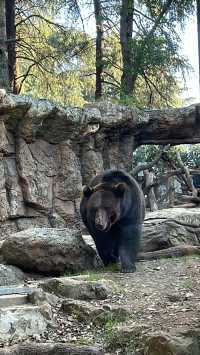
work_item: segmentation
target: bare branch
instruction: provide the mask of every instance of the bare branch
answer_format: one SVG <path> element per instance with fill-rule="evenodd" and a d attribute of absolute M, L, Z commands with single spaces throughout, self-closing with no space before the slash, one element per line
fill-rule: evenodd
<path fill-rule="evenodd" d="M 133 176 L 135 176 L 141 171 L 148 170 L 150 169 L 157 164 L 160 159 L 162 158 L 163 152 L 168 150 L 170 148 L 170 144 L 167 144 L 169 145 L 163 147 L 157 156 L 152 162 L 139 165 L 138 165 L 129 173 Z"/>

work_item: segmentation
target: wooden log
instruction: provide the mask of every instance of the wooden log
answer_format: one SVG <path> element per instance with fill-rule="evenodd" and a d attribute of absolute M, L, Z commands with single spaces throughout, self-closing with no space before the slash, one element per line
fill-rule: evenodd
<path fill-rule="evenodd" d="M 26 354 L 33 355 L 86 355 L 103 355 L 104 353 L 103 351 L 98 349 L 94 347 L 81 346 L 77 346 L 63 343 L 25 343 L 9 347 L 5 347 L 1 349 L 0 350 L 0 355 L 28 355 Z"/>
<path fill-rule="evenodd" d="M 164 249 L 151 252 L 141 253 L 138 254 L 138 258 L 137 258 L 139 261 L 144 260 L 153 260 L 163 258 L 167 258 L 178 257 L 196 255 L 200 255 L 200 248 L 199 246 L 185 245 L 179 245 L 179 246 L 167 248 L 168 249 Z"/>

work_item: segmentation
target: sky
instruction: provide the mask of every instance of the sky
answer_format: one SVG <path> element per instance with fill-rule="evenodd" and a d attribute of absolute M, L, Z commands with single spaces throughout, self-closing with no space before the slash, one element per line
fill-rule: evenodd
<path fill-rule="evenodd" d="M 191 102 L 200 102 L 199 91 L 199 84 L 198 61 L 198 49 L 197 32 L 197 28 L 196 17 L 197 16 L 193 15 L 188 20 L 185 27 L 184 33 L 181 34 L 182 42 L 182 52 L 188 59 L 190 64 L 193 68 L 193 72 L 192 70 L 186 77 L 186 84 L 188 88 L 188 90 L 184 91 L 182 95 L 182 97 L 186 99 L 193 98 Z"/>

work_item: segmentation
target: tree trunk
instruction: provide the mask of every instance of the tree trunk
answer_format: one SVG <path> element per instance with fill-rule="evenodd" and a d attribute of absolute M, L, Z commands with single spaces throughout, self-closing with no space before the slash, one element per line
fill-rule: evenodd
<path fill-rule="evenodd" d="M 197 7 L 197 25 L 198 41 L 198 52 L 199 68 L 199 96 L 200 94 L 200 0 L 198 0 L 196 1 Z"/>
<path fill-rule="evenodd" d="M 148 204 L 150 211 L 154 211 L 158 210 L 158 207 L 155 194 L 154 191 L 154 187 L 148 188 L 153 184 L 154 176 L 153 172 L 151 172 L 147 170 L 144 171 L 145 183 L 145 188 L 148 192 L 147 191 Z"/>
<path fill-rule="evenodd" d="M 120 40 L 122 55 L 123 67 L 123 71 L 121 79 L 120 95 L 123 99 L 124 96 L 131 96 L 133 92 L 135 80 L 134 74 L 133 61 L 132 39 L 133 27 L 134 0 L 122 0 L 120 15 Z"/>
<path fill-rule="evenodd" d="M 103 351 L 95 347 L 80 346 L 72 345 L 65 343 L 32 343 L 28 342 L 24 344 L 19 344 L 1 349 L 0 350 L 0 355 L 6 355 L 4 354 L 11 355 L 41 355 L 39 354 L 48 355 L 78 355 L 76 354 L 83 355 L 103 355 Z"/>
<path fill-rule="evenodd" d="M 16 37 L 15 16 L 15 0 L 6 0 L 6 28 L 8 44 L 7 48 L 8 52 L 8 67 L 9 79 L 10 87 L 13 93 L 17 94 L 16 77 Z"/>
<path fill-rule="evenodd" d="M 5 4 L 5 0 L 0 0 L 0 88 L 5 88 L 3 89 L 9 90 L 9 85 L 8 66 L 7 48 L 6 41 L 6 23 Z"/>
<path fill-rule="evenodd" d="M 102 96 L 102 84 L 103 64 L 103 18 L 101 0 L 94 0 L 94 7 L 96 26 L 96 82 L 95 99 L 97 100 L 101 98 Z"/>

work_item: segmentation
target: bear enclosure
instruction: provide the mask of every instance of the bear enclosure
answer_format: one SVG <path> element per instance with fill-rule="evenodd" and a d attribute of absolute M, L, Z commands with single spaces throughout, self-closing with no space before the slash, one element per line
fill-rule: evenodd
<path fill-rule="evenodd" d="M 95 103 L 82 108 L 65 108 L 59 107 L 46 100 L 34 100 L 29 97 L 10 95 L 1 90 L 0 101 L 0 176 L 0 236 L 36 226 L 61 227 L 79 225 L 79 205 L 82 188 L 94 175 L 107 168 L 120 168 L 130 172 L 132 168 L 132 153 L 140 144 L 163 144 L 200 143 L 200 105 L 198 104 L 183 108 L 160 110 L 140 110 L 110 103 Z"/>

